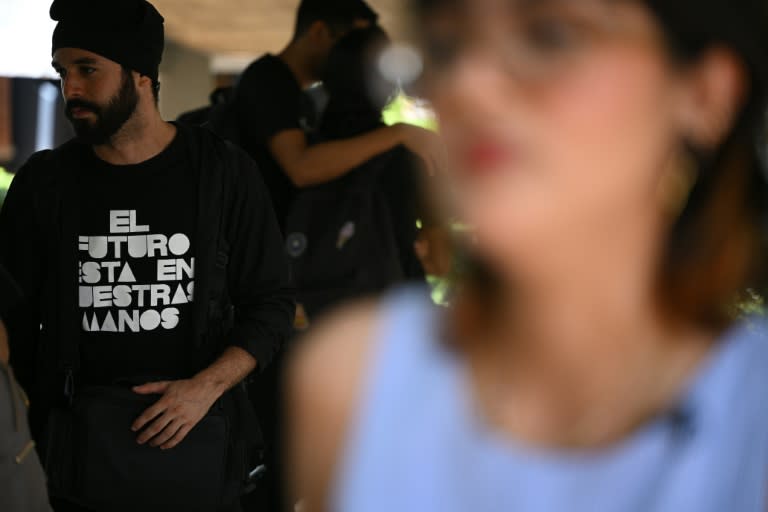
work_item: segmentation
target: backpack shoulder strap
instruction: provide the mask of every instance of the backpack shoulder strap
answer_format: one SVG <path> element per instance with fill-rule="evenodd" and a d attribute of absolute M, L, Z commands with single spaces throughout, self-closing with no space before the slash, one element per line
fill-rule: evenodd
<path fill-rule="evenodd" d="M 193 165 L 199 167 L 197 240 L 198 248 L 195 266 L 201 270 L 196 273 L 194 298 L 195 308 L 195 342 L 197 347 L 203 347 L 212 338 L 210 330 L 219 327 L 224 318 L 222 303 L 226 301 L 227 267 L 229 260 L 229 242 L 226 237 L 238 169 L 237 154 L 232 145 L 203 128 L 184 128 L 188 131 L 190 150 L 190 156 Z"/>

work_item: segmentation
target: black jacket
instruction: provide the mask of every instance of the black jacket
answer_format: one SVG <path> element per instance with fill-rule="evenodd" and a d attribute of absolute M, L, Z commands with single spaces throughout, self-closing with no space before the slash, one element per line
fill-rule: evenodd
<path fill-rule="evenodd" d="M 288 271 L 281 237 L 267 191 L 252 160 L 242 151 L 205 130 L 178 126 L 184 133 L 199 182 L 196 264 L 197 268 L 194 305 L 194 342 L 201 355 L 201 369 L 210 364 L 228 345 L 241 347 L 255 357 L 261 370 L 269 363 L 290 334 L 294 311 L 293 301 L 287 286 Z M 53 151 L 44 151 L 33 155 L 15 177 L 0 215 L 0 261 L 17 280 L 25 295 L 23 306 L 15 311 L 10 321 L 12 361 L 21 383 L 42 406 L 37 408 L 38 414 L 44 414 L 50 404 L 60 397 L 67 366 L 72 366 L 70 344 L 62 341 L 77 339 L 80 329 L 77 307 L 77 241 L 78 194 L 76 180 L 78 155 L 88 148 L 72 141 Z"/>

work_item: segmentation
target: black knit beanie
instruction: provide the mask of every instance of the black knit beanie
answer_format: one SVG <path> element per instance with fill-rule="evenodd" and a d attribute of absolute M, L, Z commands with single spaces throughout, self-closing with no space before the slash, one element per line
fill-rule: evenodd
<path fill-rule="evenodd" d="M 78 48 L 95 53 L 150 78 L 157 82 L 164 46 L 164 19 L 156 9 L 146 0 L 54 0 L 50 10 L 50 17 L 58 23 L 53 34 L 52 53 L 61 48 Z"/>

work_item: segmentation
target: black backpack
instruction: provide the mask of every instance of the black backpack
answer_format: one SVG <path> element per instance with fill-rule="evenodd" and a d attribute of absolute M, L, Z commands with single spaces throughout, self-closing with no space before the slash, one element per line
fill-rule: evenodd
<path fill-rule="evenodd" d="M 402 162 L 403 150 L 394 150 L 377 157 L 343 177 L 328 183 L 298 191 L 292 204 L 286 223 L 286 247 L 291 267 L 291 279 L 298 301 L 310 319 L 343 301 L 379 292 L 407 278 L 407 255 L 413 252 L 411 242 L 399 240 L 394 209 L 406 207 L 407 201 L 397 201 L 383 182 L 386 172 L 396 172 Z M 410 193 L 406 190 L 402 190 L 403 199 Z"/>
<path fill-rule="evenodd" d="M 210 94 L 210 104 L 182 114 L 177 118 L 178 122 L 191 126 L 199 126 L 207 128 L 220 137 L 238 146 L 242 146 L 243 139 L 241 127 L 241 111 L 237 101 L 236 86 L 218 88 Z M 302 102 L 301 111 L 303 116 L 301 120 L 305 132 L 309 133 L 313 131 L 319 122 L 320 116 L 328 101 L 327 95 L 321 86 L 313 86 L 305 91 L 301 98 Z"/>
<path fill-rule="evenodd" d="M 240 135 L 239 120 L 235 103 L 235 86 L 217 88 L 210 95 L 210 104 L 184 113 L 177 118 L 177 122 L 190 126 L 197 126 L 207 128 L 224 139 L 239 146 L 241 139 Z"/>
<path fill-rule="evenodd" d="M 220 137 L 236 145 L 241 145 L 242 140 L 235 98 L 234 88 L 231 88 L 228 94 L 224 100 L 217 103 L 213 103 L 209 108 L 207 122 L 200 125 L 209 129 Z"/>

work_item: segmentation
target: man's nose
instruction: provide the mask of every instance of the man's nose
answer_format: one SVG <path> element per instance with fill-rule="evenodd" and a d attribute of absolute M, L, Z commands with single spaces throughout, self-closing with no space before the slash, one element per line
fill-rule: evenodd
<path fill-rule="evenodd" d="M 81 82 L 74 77 L 66 76 L 68 77 L 62 78 L 61 85 L 62 92 L 63 96 L 66 101 L 82 97 L 83 93 L 82 86 Z"/>

